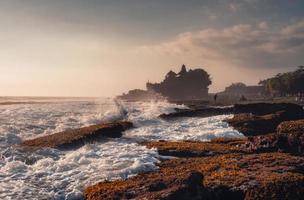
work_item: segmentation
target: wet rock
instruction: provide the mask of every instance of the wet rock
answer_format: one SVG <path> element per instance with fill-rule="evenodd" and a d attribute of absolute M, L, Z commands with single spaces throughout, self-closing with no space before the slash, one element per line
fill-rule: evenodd
<path fill-rule="evenodd" d="M 249 152 L 274 152 L 279 150 L 278 143 L 278 135 L 275 133 L 271 133 L 273 134 L 268 134 L 260 136 L 248 137 L 248 141 L 245 145 Z"/>
<path fill-rule="evenodd" d="M 263 115 L 272 114 L 280 111 L 284 111 L 288 113 L 292 113 L 295 117 L 295 115 L 303 116 L 303 107 L 299 105 L 290 103 L 252 103 L 250 104 L 238 104 L 234 105 L 234 112 L 237 113 L 250 113 L 254 115 Z"/>
<path fill-rule="evenodd" d="M 285 110 L 283 111 L 279 111 L 273 114 L 261 115 L 255 115 L 246 113 L 244 114 L 235 114 L 233 118 L 229 119 L 226 120 L 226 122 L 237 130 L 244 134 L 246 136 L 264 135 L 265 134 L 272 133 L 276 132 L 276 129 L 278 125 L 282 122 L 290 120 L 295 120 L 299 119 L 304 118 L 303 112 L 294 112 L 291 110 Z"/>
<path fill-rule="evenodd" d="M 304 120 L 299 120 L 295 121 L 289 121 L 281 123 L 278 127 L 278 133 L 280 141 L 278 144 L 280 149 L 282 149 L 287 152 L 290 152 L 296 154 L 304 154 Z"/>
<path fill-rule="evenodd" d="M 231 114 L 233 113 L 233 107 L 205 107 L 207 108 L 193 109 L 186 109 L 178 110 L 174 113 L 164 114 L 160 115 L 159 117 L 163 119 L 173 119 L 183 117 L 209 117 L 218 115 Z"/>
<path fill-rule="evenodd" d="M 303 199 L 304 189 L 304 178 L 302 174 L 290 173 L 284 173 L 282 174 L 276 174 L 276 176 L 270 177 L 265 177 L 265 181 L 255 187 L 250 188 L 246 193 L 245 200 L 284 200 L 298 200 Z"/>
<path fill-rule="evenodd" d="M 179 110 L 175 113 L 159 116 L 165 119 L 172 119 L 180 117 L 208 117 L 213 115 L 235 113 L 234 117 L 226 121 L 249 138 L 242 139 L 219 139 L 209 142 L 200 142 L 184 141 L 180 142 L 160 141 L 153 141 L 142 143 L 149 148 L 157 148 L 160 155 L 179 157 L 178 158 L 164 161 L 158 164 L 159 170 L 153 172 L 143 173 L 129 179 L 110 182 L 102 182 L 87 188 L 84 193 L 85 199 L 193 199 L 216 200 L 230 199 L 243 200 L 257 200 L 272 199 L 277 200 L 286 199 L 299 200 L 304 198 L 304 185 L 303 128 L 304 120 L 303 107 L 293 104 L 268 104 L 260 103 L 256 104 L 235 105 L 234 107 L 216 108 L 204 108 L 185 110 Z"/>
<path fill-rule="evenodd" d="M 181 142 L 159 141 L 151 141 L 142 143 L 149 148 L 157 148 L 160 155 L 168 156 L 181 157 L 195 157 L 212 156 L 220 154 L 233 153 L 238 153 L 245 152 L 243 146 L 247 140 L 245 139 L 219 139 L 209 142 L 205 142 L 185 141 Z"/>
<path fill-rule="evenodd" d="M 289 121 L 283 122 L 279 125 L 277 129 L 277 133 L 269 134 L 262 136 L 252 137 L 248 138 L 247 146 L 250 151 L 268 152 L 273 151 L 279 151 L 288 152 L 294 154 L 299 154 L 304 155 L 304 120 L 297 120 L 295 121 Z"/>
<path fill-rule="evenodd" d="M 298 133 L 303 134 L 304 132 L 304 118 L 303 120 L 289 121 L 283 122 L 279 125 L 277 129 L 278 133 Z"/>
<path fill-rule="evenodd" d="M 296 104 L 286 103 L 253 103 L 251 104 L 237 104 L 233 106 L 221 107 L 203 107 L 202 105 L 196 106 L 190 106 L 194 109 L 188 109 L 178 110 L 174 113 L 160 115 L 159 117 L 163 119 L 173 119 L 183 117 L 209 117 L 218 115 L 229 114 L 237 114 L 246 113 L 254 115 L 262 115 L 273 114 L 281 111 L 285 111 L 286 117 L 292 118 L 289 120 L 304 118 L 304 111 L 302 106 Z"/>
<path fill-rule="evenodd" d="M 281 113 L 271 114 L 266 115 L 262 116 L 258 116 L 246 113 L 247 114 L 238 114 L 234 115 L 234 117 L 230 119 L 227 119 L 226 122 L 235 129 L 242 133 L 246 136 L 250 136 L 261 135 L 275 132 L 277 126 L 284 120 L 281 115 Z"/>
<path fill-rule="evenodd" d="M 184 158 L 168 160 L 159 164 L 159 170 L 153 172 L 140 174 L 126 180 L 120 180 L 112 182 L 102 182 L 87 188 L 84 193 L 85 199 L 152 199 L 204 199 L 208 200 L 235 199 L 259 200 L 266 199 L 275 199 L 279 200 L 283 197 L 289 197 L 286 199 L 301 199 L 304 194 L 304 189 L 303 185 L 304 181 L 303 168 L 304 158 L 276 152 L 277 153 L 247 154 L 241 154 L 237 153 L 220 155 L 210 157 L 192 158 Z M 133 197 L 125 195 L 131 192 Z"/>
<path fill-rule="evenodd" d="M 177 169 L 165 167 L 156 172 L 146 173 L 140 175 L 126 180 L 125 181 L 121 180 L 112 182 L 103 182 L 89 187 L 85 190 L 84 195 L 85 199 L 89 200 L 110 199 L 108 200 L 117 199 L 161 199 L 165 200 L 192 199 L 202 199 L 204 190 L 202 183 L 202 174 L 198 172 L 189 170 L 183 166 L 184 170 L 174 171 Z"/>
<path fill-rule="evenodd" d="M 152 192 L 159 191 L 164 189 L 167 188 L 166 184 L 164 182 L 160 181 L 155 183 L 154 183 L 149 186 L 149 191 Z"/>
<path fill-rule="evenodd" d="M 47 147 L 52 148 L 67 148 L 75 146 L 80 146 L 85 144 L 85 142 L 95 141 L 96 140 L 106 138 L 108 137 L 113 138 L 122 137 L 122 132 L 132 127 L 132 122 L 122 121 L 120 122 L 110 123 L 95 125 L 90 126 L 77 129 L 74 129 L 61 132 L 29 140 L 26 140 L 17 146 L 29 150 L 33 150 Z"/>
<path fill-rule="evenodd" d="M 223 186 L 231 190 L 241 192 L 245 198 L 239 198 L 242 199 L 265 199 L 265 197 L 273 197 L 273 199 L 281 199 L 279 193 L 284 193 L 284 196 L 292 196 L 295 190 L 297 192 L 293 199 L 301 199 L 304 192 L 302 187 L 304 178 L 302 165 L 304 161 L 303 157 L 292 156 L 288 154 L 278 153 L 263 153 L 261 154 L 245 154 L 241 155 L 233 154 L 228 154 L 204 160 L 199 166 L 200 170 L 204 176 L 204 187 L 214 189 Z M 264 195 L 251 196 L 253 190 L 265 190 Z M 289 190 L 292 184 L 294 188 L 293 190 Z M 281 185 L 280 187 L 276 187 L 277 183 Z M 284 177 L 287 180 L 284 182 Z"/>

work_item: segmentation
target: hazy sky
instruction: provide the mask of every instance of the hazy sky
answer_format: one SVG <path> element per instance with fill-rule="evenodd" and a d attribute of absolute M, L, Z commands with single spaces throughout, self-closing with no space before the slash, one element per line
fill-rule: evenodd
<path fill-rule="evenodd" d="M 0 0 L 0 95 L 53 96 L 107 96 L 116 95 L 134 88 L 144 88 L 147 81 L 157 82 L 163 79 L 168 70 L 178 71 L 183 63 L 192 68 L 201 67 L 211 74 L 213 82 L 211 92 L 219 91 L 232 82 L 242 81 L 248 84 L 255 84 L 260 80 L 281 72 L 291 70 L 300 65 L 304 65 L 304 0 L 298 0 Z"/>

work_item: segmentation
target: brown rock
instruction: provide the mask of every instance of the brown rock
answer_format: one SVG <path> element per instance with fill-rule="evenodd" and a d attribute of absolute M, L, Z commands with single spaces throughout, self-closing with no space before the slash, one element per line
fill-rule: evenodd
<path fill-rule="evenodd" d="M 160 115 L 159 117 L 163 119 L 173 119 L 183 117 L 209 117 L 218 115 L 231 114 L 233 113 L 233 107 L 221 107 L 223 108 L 217 107 L 205 107 L 207 108 L 191 109 L 186 109 L 176 110 L 178 111 L 174 113 L 164 114 Z"/>
<path fill-rule="evenodd" d="M 84 194 L 85 199 L 90 200 L 95 200 L 106 199 L 110 200 L 127 199 L 167 199 L 165 200 L 174 199 L 202 199 L 204 190 L 202 183 L 202 174 L 196 171 L 192 171 L 183 165 L 184 170 L 181 169 L 177 172 L 175 168 L 165 167 L 156 172 L 146 173 L 129 179 L 125 181 L 121 180 L 112 182 L 107 182 L 99 183 L 93 186 L 88 187 L 85 191 Z"/>
<path fill-rule="evenodd" d="M 304 120 L 298 120 L 296 121 L 289 121 L 283 122 L 279 125 L 277 129 L 277 133 L 269 134 L 261 136 L 252 137 L 248 138 L 247 147 L 250 151 L 268 152 L 273 151 L 279 151 L 288 152 L 294 154 L 304 154 Z"/>
<path fill-rule="evenodd" d="M 292 113 L 295 117 L 295 115 L 303 116 L 303 107 L 299 105 L 290 103 L 252 103 L 250 104 L 238 104 L 234 105 L 234 112 L 237 113 L 250 113 L 256 115 L 262 115 L 273 114 L 280 111 L 284 111 L 288 113 Z"/>
<path fill-rule="evenodd" d="M 246 136 L 250 136 L 261 135 L 269 133 L 275 132 L 276 128 L 283 120 L 280 113 L 266 115 L 262 116 L 258 116 L 246 113 L 247 114 L 235 114 L 233 118 L 229 119 L 226 120 L 227 123 L 235 129 L 242 133 Z"/>
<path fill-rule="evenodd" d="M 177 110 L 177 112 L 168 114 L 164 114 L 160 115 L 160 118 L 167 119 L 171 119 L 183 117 L 209 117 L 217 115 L 230 114 L 235 114 L 246 113 L 256 115 L 263 115 L 272 114 L 283 111 L 286 113 L 286 117 L 290 117 L 290 120 L 304 118 L 304 113 L 303 109 L 300 105 L 288 103 L 253 103 L 249 104 L 237 104 L 232 107 L 208 107 L 200 105 L 196 106 L 190 106 L 194 109 L 187 109 Z"/>
<path fill-rule="evenodd" d="M 102 182 L 87 188 L 84 193 L 85 198 L 90 200 L 105 199 L 204 199 L 208 200 L 231 199 L 245 199 L 249 200 L 276 199 L 302 199 L 304 192 L 304 178 L 303 171 L 304 158 L 282 153 L 265 153 L 261 154 L 228 154 L 202 158 L 174 159 L 165 161 L 160 164 L 158 171 L 148 173 L 144 173 L 126 180 L 122 180 L 111 182 Z"/>
<path fill-rule="evenodd" d="M 27 149 L 32 150 L 49 147 L 52 148 L 63 148 L 82 145 L 87 141 L 93 141 L 101 138 L 108 137 L 112 138 L 121 137 L 123 131 L 132 127 L 132 122 L 122 121 L 120 122 L 110 123 L 95 125 L 90 126 L 77 129 L 73 129 L 37 138 L 24 141 L 18 146 Z"/>
<path fill-rule="evenodd" d="M 274 200 L 272 199 L 279 200 L 298 200 L 303 199 L 304 178 L 303 174 L 291 173 L 284 173 L 280 174 L 276 174 L 275 176 L 265 177 L 263 182 L 259 186 L 251 188 L 246 192 L 245 200 L 253 200 L 257 199 L 266 200 Z"/>
<path fill-rule="evenodd" d="M 143 143 L 145 145 L 149 148 L 157 148 L 160 155 L 168 156 L 183 157 L 193 157 L 212 156 L 220 154 L 232 153 L 236 153 L 245 152 L 242 148 L 244 144 L 247 140 L 237 139 L 219 139 L 209 142 L 205 142 L 185 141 L 181 142 L 159 141 L 151 141 Z"/>
<path fill-rule="evenodd" d="M 293 113 L 290 111 L 280 111 L 273 114 L 262 115 L 262 116 L 250 114 L 246 113 L 247 114 L 235 114 L 233 118 L 231 119 L 227 119 L 226 121 L 237 130 L 244 134 L 246 136 L 264 135 L 265 134 L 272 133 L 276 132 L 276 129 L 279 124 L 284 121 L 291 120 L 295 120 L 303 118 L 303 116 L 298 113 Z"/>
<path fill-rule="evenodd" d="M 272 152 L 277 151 L 279 150 L 278 143 L 278 136 L 276 133 L 272 133 L 272 134 L 261 135 L 261 136 L 248 137 L 248 142 L 245 144 L 248 151 L 253 152 Z"/>
<path fill-rule="evenodd" d="M 189 141 L 179 142 L 157 141 L 143 143 L 149 148 L 157 148 L 161 155 L 174 156 L 180 158 L 163 161 L 159 165 L 159 170 L 147 173 L 143 173 L 129 179 L 110 182 L 102 182 L 87 188 L 84 193 L 85 199 L 185 199 L 198 199 L 213 200 L 232 199 L 259 200 L 270 199 L 279 200 L 284 199 L 299 200 L 304 198 L 304 157 L 297 156 L 303 152 L 303 120 L 291 122 L 283 122 L 289 120 L 295 120 L 304 118 L 303 107 L 293 104 L 262 104 L 235 105 L 233 109 L 229 108 L 203 108 L 188 110 L 179 110 L 175 113 L 159 116 L 165 119 L 172 119 L 178 117 L 205 117 L 220 114 L 236 113 L 234 117 L 227 122 L 238 130 L 248 136 L 254 136 L 243 140 L 235 140 L 219 139 L 209 142 L 193 142 Z"/>
<path fill-rule="evenodd" d="M 278 144 L 280 149 L 282 149 L 287 152 L 290 152 L 296 154 L 304 154 L 304 120 L 299 120 L 295 121 L 290 121 L 281 123 L 278 127 L 278 133 L 280 141 Z"/>
<path fill-rule="evenodd" d="M 279 125 L 277 129 L 278 133 L 304 133 L 304 119 L 300 120 L 292 121 L 289 121 L 283 122 Z"/>

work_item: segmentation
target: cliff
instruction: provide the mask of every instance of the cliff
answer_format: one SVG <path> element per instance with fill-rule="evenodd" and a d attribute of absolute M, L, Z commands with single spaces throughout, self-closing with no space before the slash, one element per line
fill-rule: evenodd
<path fill-rule="evenodd" d="M 205 70 L 201 69 L 196 69 L 187 71 L 186 67 L 187 66 L 183 65 L 181 71 L 177 74 L 172 71 L 168 72 L 164 80 L 160 83 L 147 83 L 146 87 L 148 91 L 153 91 L 159 93 L 164 96 L 171 100 L 184 100 L 199 99 L 203 99 L 208 97 L 208 87 L 211 83 L 210 76 Z"/>
<path fill-rule="evenodd" d="M 182 65 L 181 71 L 178 73 L 172 72 L 174 71 L 169 71 L 162 82 L 158 83 L 152 83 L 148 82 L 146 85 L 147 90 L 132 90 L 127 94 L 119 96 L 119 98 L 129 100 L 143 100 L 152 99 L 155 97 L 159 98 L 161 96 L 169 100 L 189 100 L 204 99 L 208 97 L 208 88 L 211 83 L 210 76 L 205 70 L 201 69 L 187 70 L 185 65 Z"/>

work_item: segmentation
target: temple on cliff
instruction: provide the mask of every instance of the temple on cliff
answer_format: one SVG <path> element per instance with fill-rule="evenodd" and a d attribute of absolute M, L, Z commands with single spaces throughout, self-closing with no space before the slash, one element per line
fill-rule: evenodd
<path fill-rule="evenodd" d="M 130 100 L 140 100 L 145 99 L 143 100 L 152 99 L 156 95 L 157 97 L 161 96 L 169 100 L 191 100 L 204 99 L 208 97 L 208 92 L 209 88 L 208 88 L 211 83 L 210 76 L 205 70 L 201 69 L 187 70 L 186 66 L 182 64 L 181 70 L 178 74 L 172 71 L 169 71 L 162 82 L 158 83 L 152 83 L 148 82 L 146 85 L 147 90 L 132 90 L 127 94 L 118 97 L 120 98 Z"/>
<path fill-rule="evenodd" d="M 211 83 L 210 76 L 205 70 L 201 69 L 196 69 L 187 71 L 186 66 L 182 65 L 181 71 L 177 74 L 172 71 L 168 72 L 164 80 L 160 83 L 147 83 L 146 86 L 148 91 L 153 91 L 162 95 L 172 100 L 185 100 L 202 99 L 208 97 L 208 87 Z"/>

